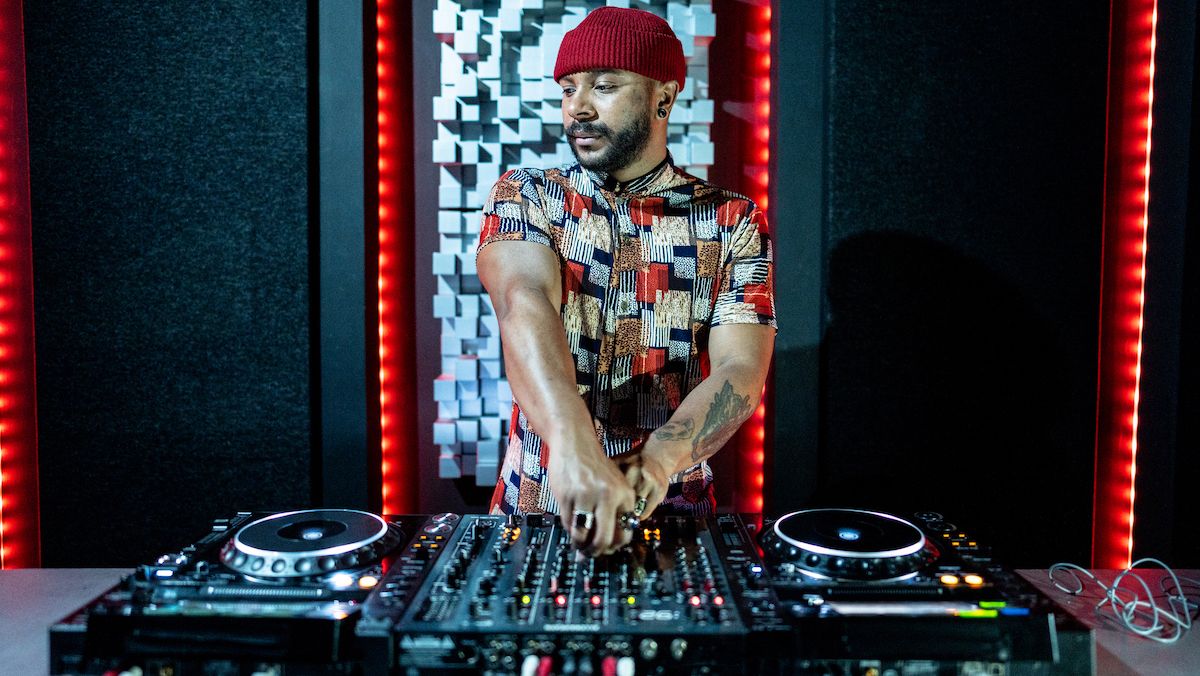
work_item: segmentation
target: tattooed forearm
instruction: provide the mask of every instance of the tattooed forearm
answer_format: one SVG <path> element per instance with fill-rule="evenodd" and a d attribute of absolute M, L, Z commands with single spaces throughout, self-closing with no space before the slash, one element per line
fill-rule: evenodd
<path fill-rule="evenodd" d="M 702 427 L 693 439 L 692 461 L 698 462 L 714 454 L 728 439 L 749 414 L 753 407 L 749 396 L 740 397 L 727 380 L 713 400 Z"/>
<path fill-rule="evenodd" d="M 677 422 L 669 422 L 656 430 L 654 434 L 656 438 L 663 441 L 691 439 L 694 433 L 694 422 L 690 417 Z"/>

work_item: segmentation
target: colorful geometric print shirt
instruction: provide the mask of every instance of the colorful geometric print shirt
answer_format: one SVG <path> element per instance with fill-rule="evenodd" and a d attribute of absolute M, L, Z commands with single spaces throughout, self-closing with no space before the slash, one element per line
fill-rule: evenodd
<path fill-rule="evenodd" d="M 683 172 L 668 161 L 647 175 L 622 186 L 603 173 L 572 166 L 548 170 L 518 169 L 505 173 L 494 186 L 484 208 L 479 250 L 496 241 L 519 240 L 544 244 L 556 253 L 562 269 L 561 316 L 575 366 L 578 389 L 589 409 L 601 444 L 609 458 L 636 450 L 654 430 L 666 423 L 685 397 L 708 374 L 707 345 L 711 326 L 744 323 L 775 326 L 772 254 L 765 217 L 752 201 Z M 492 512 L 558 512 L 546 478 L 549 450 L 515 402 L 507 448 L 492 502 Z M 702 462 L 672 477 L 662 512 L 701 515 L 714 511 L 711 468 Z"/>

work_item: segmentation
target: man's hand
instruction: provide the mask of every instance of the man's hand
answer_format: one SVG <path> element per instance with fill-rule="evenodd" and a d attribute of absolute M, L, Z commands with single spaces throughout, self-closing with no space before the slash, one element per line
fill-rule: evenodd
<path fill-rule="evenodd" d="M 575 435 L 567 435 L 551 444 L 548 471 L 550 487 L 560 507 L 560 521 L 571 537 L 573 543 L 591 555 L 609 554 L 630 542 L 632 531 L 624 529 L 619 517 L 633 510 L 635 499 L 634 492 L 614 462 L 605 456 L 592 430 L 586 429 Z M 582 527 L 576 521 L 575 512 L 592 513 L 593 521 L 590 529 Z"/>
<path fill-rule="evenodd" d="M 635 494 L 635 507 L 641 507 L 640 512 L 635 509 L 635 516 L 640 519 L 648 518 L 666 496 L 670 474 L 660 454 L 658 443 L 652 437 L 636 452 L 617 458 L 618 463 L 625 474 L 625 481 Z"/>

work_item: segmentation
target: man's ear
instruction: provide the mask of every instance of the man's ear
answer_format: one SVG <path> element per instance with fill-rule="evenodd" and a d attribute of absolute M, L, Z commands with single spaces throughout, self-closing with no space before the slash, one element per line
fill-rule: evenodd
<path fill-rule="evenodd" d="M 659 85 L 656 89 L 656 107 L 670 109 L 677 97 L 679 92 L 679 83 L 674 80 L 670 80 Z"/>

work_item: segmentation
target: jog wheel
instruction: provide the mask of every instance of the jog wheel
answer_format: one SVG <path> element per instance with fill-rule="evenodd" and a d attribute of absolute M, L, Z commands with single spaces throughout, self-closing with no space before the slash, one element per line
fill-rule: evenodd
<path fill-rule="evenodd" d="M 255 521 L 241 528 L 221 549 L 221 562 L 239 573 L 259 578 L 289 579 L 327 574 L 338 570 L 364 567 L 376 562 L 399 543 L 402 537 L 399 527 L 374 514 L 355 510 L 337 509 L 322 509 L 279 513 Z"/>
<path fill-rule="evenodd" d="M 914 577 L 937 556 L 936 551 L 928 542 L 921 530 L 910 522 L 885 513 L 847 509 L 814 509 L 790 513 L 778 519 L 762 536 L 764 552 L 769 561 L 776 565 L 791 564 L 803 575 L 817 579 L 864 581 L 893 581 Z"/>

